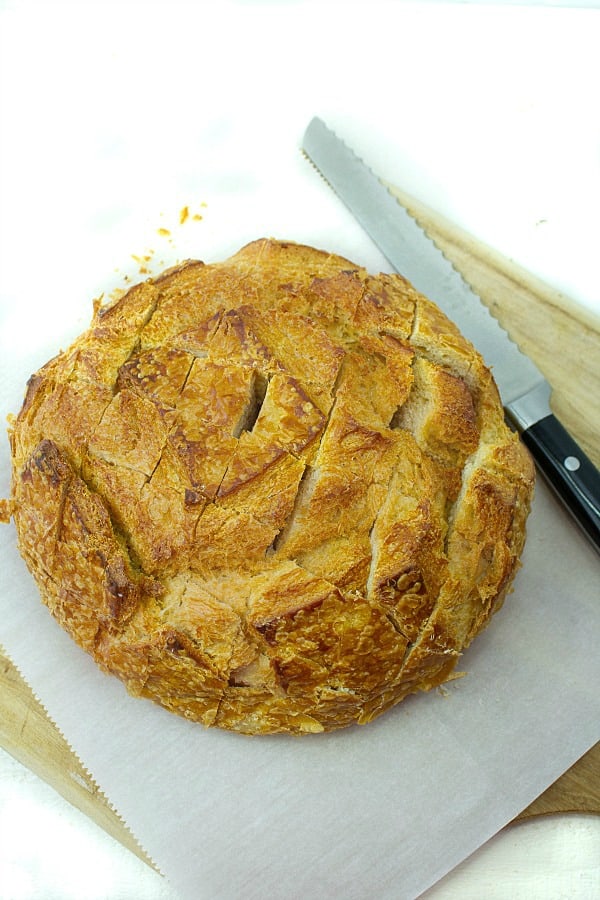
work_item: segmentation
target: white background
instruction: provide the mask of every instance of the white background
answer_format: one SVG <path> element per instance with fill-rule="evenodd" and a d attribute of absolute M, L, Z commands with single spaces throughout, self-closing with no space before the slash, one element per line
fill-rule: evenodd
<path fill-rule="evenodd" d="M 587 309 L 599 313 L 597 211 L 600 205 L 600 11 L 491 4 L 272 2 L 190 3 L 0 2 L 0 366 L 39 365 L 88 323 L 92 298 L 125 285 L 125 277 L 139 278 L 139 257 L 148 255 L 151 271 L 188 256 L 222 259 L 247 240 L 264 235 L 312 241 L 330 249 L 353 248 L 356 260 L 377 268 L 386 264 L 353 222 L 340 221 L 336 198 L 323 197 L 298 150 L 305 125 L 315 113 L 325 119 L 388 181 L 394 182 L 543 278 Z M 171 898 L 168 886 L 4 755 L 0 755 L 0 898 Z M 509 828 L 431 891 L 431 897 L 593 897 L 600 892 L 600 834 L 597 817 L 563 817 Z M 36 308 L 38 336 L 33 347 L 26 343 L 31 324 L 27 296 L 46 297 Z M 179 210 L 186 205 L 203 219 L 178 225 Z"/>

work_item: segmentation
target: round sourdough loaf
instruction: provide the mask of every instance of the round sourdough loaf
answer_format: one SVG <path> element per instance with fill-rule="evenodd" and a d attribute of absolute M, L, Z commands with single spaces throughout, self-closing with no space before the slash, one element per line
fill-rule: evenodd
<path fill-rule="evenodd" d="M 447 681 L 461 653 L 503 601 L 518 564 L 535 477 L 527 452 L 507 426 L 491 372 L 454 325 L 400 275 L 372 275 L 344 258 L 290 242 L 259 239 L 222 263 L 189 262 L 134 287 L 116 302 L 97 307 L 89 330 L 30 379 L 24 404 L 12 427 L 13 484 L 11 502 L 21 552 L 53 616 L 103 669 L 121 678 L 129 690 L 203 724 L 251 733 L 321 731 L 369 721 L 410 693 Z"/>

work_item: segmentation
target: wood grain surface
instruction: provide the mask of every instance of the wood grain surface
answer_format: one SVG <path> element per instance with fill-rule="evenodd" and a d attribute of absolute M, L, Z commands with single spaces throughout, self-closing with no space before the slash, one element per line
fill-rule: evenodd
<path fill-rule="evenodd" d="M 529 354 L 553 386 L 552 404 L 554 411 L 596 465 L 600 467 L 600 319 L 576 306 L 564 296 L 397 189 L 391 188 L 463 275 L 522 349 Z M 0 745 L 139 857 L 152 864 L 109 802 L 53 723 L 13 665 L 0 649 Z M 600 744 L 599 743 L 517 818 L 523 819 L 542 814 L 566 812 L 600 813 Z"/>

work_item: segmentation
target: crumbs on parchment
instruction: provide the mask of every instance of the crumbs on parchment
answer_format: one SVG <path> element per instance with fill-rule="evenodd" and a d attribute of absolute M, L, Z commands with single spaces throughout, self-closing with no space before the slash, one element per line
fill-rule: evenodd
<path fill-rule="evenodd" d="M 199 212 L 190 213 L 190 208 L 186 205 L 180 210 L 179 217 L 179 224 L 182 225 L 189 219 L 193 221 L 202 221 L 203 217 Z M 207 204 L 204 202 L 200 204 L 200 208 L 206 208 Z"/>
<path fill-rule="evenodd" d="M 177 219 L 173 224 L 169 223 L 170 227 L 162 225 L 156 229 L 157 236 L 166 240 L 171 247 L 175 246 L 174 238 L 179 227 L 188 222 L 199 222 L 203 220 L 203 215 L 198 210 L 207 208 L 207 203 L 203 201 L 195 209 L 188 204 L 184 205 L 179 211 Z M 166 264 L 163 259 L 155 260 L 156 249 L 147 249 L 141 254 L 131 254 L 131 258 L 136 262 L 139 274 L 151 276 L 158 271 L 162 271 Z M 114 302 L 120 298 L 126 291 L 122 288 L 118 288 L 110 293 L 110 300 Z M 126 285 L 130 285 L 134 279 L 128 274 L 123 274 L 123 281 Z M 161 218 L 165 216 L 164 212 L 160 214 Z M 120 273 L 118 267 L 115 272 Z"/>
<path fill-rule="evenodd" d="M 149 267 L 149 263 L 150 263 L 154 254 L 154 250 L 150 250 L 144 254 L 140 256 L 141 255 L 131 254 L 132 258 L 138 263 L 139 269 L 140 274 L 150 274 L 151 270 Z"/>

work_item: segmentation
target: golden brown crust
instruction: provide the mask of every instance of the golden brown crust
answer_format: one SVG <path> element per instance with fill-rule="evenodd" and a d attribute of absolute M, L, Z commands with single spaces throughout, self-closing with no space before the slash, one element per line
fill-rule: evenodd
<path fill-rule="evenodd" d="M 518 565 L 534 481 L 532 462 L 515 435 L 507 429 L 493 378 L 477 353 L 445 316 L 399 275 L 372 276 L 348 260 L 297 244 L 261 239 L 221 264 L 189 262 L 135 287 L 113 304 L 96 308 L 90 329 L 30 379 L 24 404 L 12 428 L 13 496 L 0 505 L 0 516 L 14 515 L 21 552 L 54 616 L 103 668 L 121 678 L 130 691 L 204 724 L 252 733 L 321 731 L 369 721 L 413 691 L 432 688 L 448 678 L 461 653 L 504 600 Z"/>

